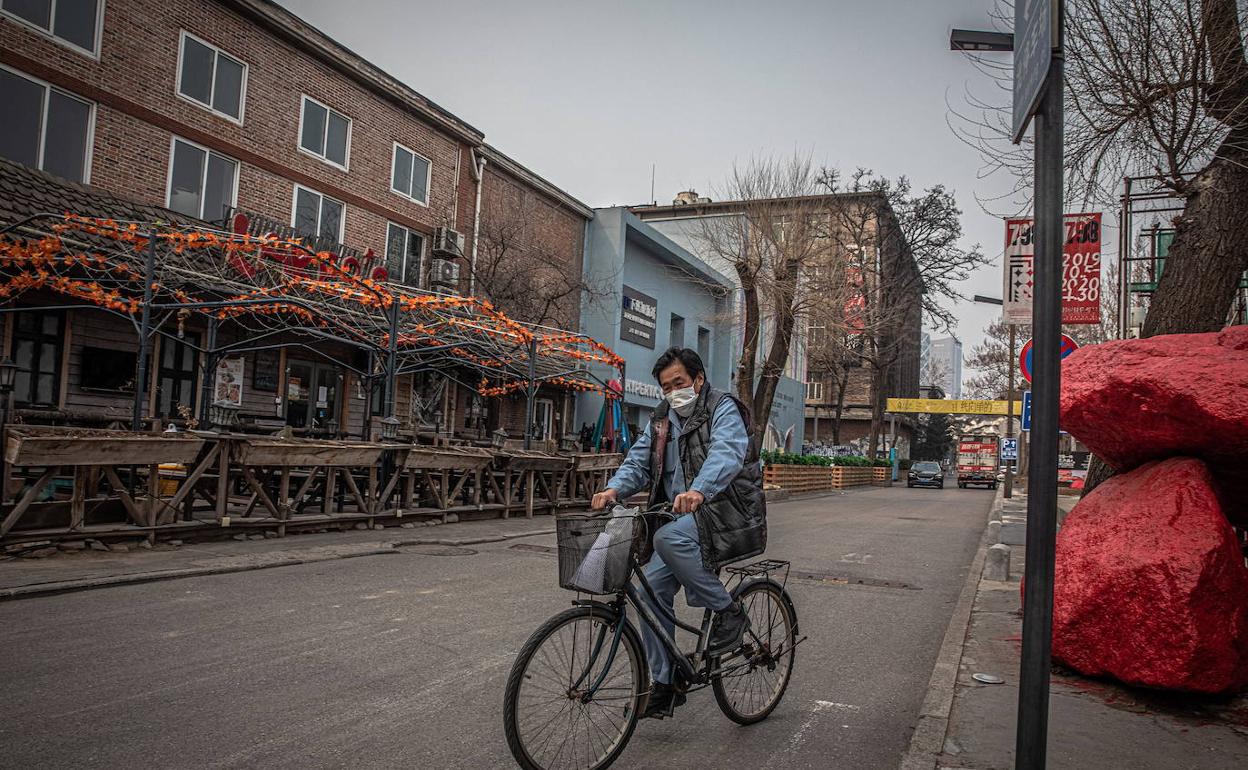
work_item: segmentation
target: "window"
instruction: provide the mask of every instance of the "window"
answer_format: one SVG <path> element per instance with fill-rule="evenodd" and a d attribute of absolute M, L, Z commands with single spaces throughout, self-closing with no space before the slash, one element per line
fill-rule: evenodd
<path fill-rule="evenodd" d="M 137 352 L 128 350 L 85 346 L 80 350 L 80 376 L 82 389 L 134 393 Z"/>
<path fill-rule="evenodd" d="M 390 280 L 414 287 L 420 287 L 424 238 L 420 233 L 390 222 L 388 226 L 386 253 L 386 265 Z"/>
<path fill-rule="evenodd" d="M 821 381 L 808 381 L 807 386 L 806 402 L 824 403 L 824 383 Z"/>
<path fill-rule="evenodd" d="M 235 205 L 238 173 L 238 162 L 178 138 L 173 138 L 171 153 L 167 205 L 171 209 L 187 215 L 210 221 L 224 220 L 227 215 L 227 210 Z"/>
<path fill-rule="evenodd" d="M 59 405 L 63 335 L 64 331 L 63 316 L 60 312 L 37 311 L 15 313 L 12 358 L 16 365 L 14 396 L 16 406 L 37 407 L 53 407 Z"/>
<path fill-rule="evenodd" d="M 20 164 L 43 170 L 76 182 L 88 181 L 94 105 L 69 94 L 0 67 L 0 104 L 5 105 L 6 118 L 0 122 L 0 155 Z"/>
<path fill-rule="evenodd" d="M 672 313 L 670 317 L 669 338 L 669 347 L 684 347 L 684 330 L 685 318 Z"/>
<path fill-rule="evenodd" d="M 18 19 L 70 45 L 94 55 L 97 49 L 101 0 L 0 0 L 0 8 L 5 14 Z"/>
<path fill-rule="evenodd" d="M 301 149 L 345 170 L 348 165 L 351 119 L 304 95 L 302 103 L 300 137 L 300 145 Z"/>
<path fill-rule="evenodd" d="M 710 333 L 708 329 L 702 327 L 698 327 L 697 332 L 697 351 L 706 368 L 710 369 Z"/>
<path fill-rule="evenodd" d="M 328 238 L 339 244 L 342 240 L 342 236 L 345 208 L 345 204 L 303 187 L 296 185 L 295 190 L 292 225 L 299 233 L 310 236 Z"/>
<path fill-rule="evenodd" d="M 198 371 L 198 355 L 194 347 L 198 341 L 197 335 L 187 333 L 185 340 L 165 339 L 161 340 L 161 350 L 157 399 L 157 416 L 168 419 L 175 419 L 183 416 L 179 409 L 180 405 L 186 411 L 194 408 L 196 382 Z"/>
<path fill-rule="evenodd" d="M 392 172 L 392 190 L 421 204 L 427 204 L 431 164 L 428 159 L 396 143 L 395 145 Z"/>
<path fill-rule="evenodd" d="M 206 42 L 182 31 L 177 88 L 178 94 L 238 123 L 242 123 L 245 94 L 247 68 L 245 64 Z"/>

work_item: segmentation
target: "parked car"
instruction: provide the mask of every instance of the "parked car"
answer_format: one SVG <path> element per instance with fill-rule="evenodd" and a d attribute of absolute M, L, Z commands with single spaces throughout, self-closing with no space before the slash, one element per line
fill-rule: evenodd
<path fill-rule="evenodd" d="M 932 486 L 943 489 L 944 472 L 939 463 L 932 461 L 920 461 L 913 464 L 908 474 L 907 481 L 907 487 L 922 486 Z"/>

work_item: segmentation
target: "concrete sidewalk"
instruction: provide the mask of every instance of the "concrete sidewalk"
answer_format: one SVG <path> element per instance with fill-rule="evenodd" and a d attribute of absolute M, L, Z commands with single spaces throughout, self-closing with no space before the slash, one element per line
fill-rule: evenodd
<path fill-rule="evenodd" d="M 1051 682 L 1048 766 L 1054 770 L 1096 768 L 1187 768 L 1195 770 L 1248 767 L 1248 695 L 1232 699 L 1193 698 L 1131 689 L 1109 681 L 1091 680 L 1055 667 Z M 935 764 L 945 770 L 1013 768 L 1022 619 L 1019 578 L 1023 573 L 1025 553 L 1025 497 L 1018 497 L 1003 504 L 1001 540 L 1012 547 L 1008 581 L 979 580 L 957 670 L 953 702 L 943 746 Z M 971 678 L 976 672 L 1002 676 L 1004 684 L 983 684 Z M 1068 511 L 1074 499 L 1059 498 L 1059 504 Z"/>
<path fill-rule="evenodd" d="M 493 519 L 407 528 L 395 526 L 367 530 L 289 535 L 283 538 L 269 538 L 257 533 L 238 533 L 243 538 L 181 545 L 162 542 L 148 548 L 145 541 L 136 540 L 115 550 L 101 544 L 71 552 L 43 546 L 44 559 L 0 555 L 0 600 L 28 597 L 110 586 L 201 575 L 220 574 L 330 560 L 391 553 L 403 545 L 462 545 L 552 534 L 554 523 L 549 515 L 532 518 Z"/>

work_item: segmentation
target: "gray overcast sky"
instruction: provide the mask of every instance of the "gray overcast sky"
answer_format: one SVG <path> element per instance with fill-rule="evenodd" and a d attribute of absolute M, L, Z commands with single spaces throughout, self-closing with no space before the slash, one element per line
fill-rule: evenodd
<path fill-rule="evenodd" d="M 963 55 L 948 50 L 949 28 L 988 29 L 992 0 L 775 0 L 768 2 L 644 2 L 461 0 L 433 3 L 392 0 L 278 0 L 306 20 L 486 133 L 487 141 L 591 206 L 645 203 L 650 197 L 650 163 L 656 164 L 656 198 L 662 203 L 689 186 L 708 194 L 724 179 L 733 162 L 761 154 L 809 153 L 817 162 L 848 169 L 864 166 L 891 177 L 906 173 L 917 187 L 942 183 L 957 192 L 967 241 L 999 257 L 1004 236 L 1001 221 L 982 212 L 973 196 L 989 197 L 1007 185 L 1004 179 L 978 180 L 979 157 L 956 138 L 946 124 L 946 99 L 960 105 L 965 87 L 987 95 L 990 87 Z M 958 334 L 968 354 L 999 309 L 967 302 L 960 305 Z M 999 266 L 968 280 L 964 294 L 1001 295 Z"/>

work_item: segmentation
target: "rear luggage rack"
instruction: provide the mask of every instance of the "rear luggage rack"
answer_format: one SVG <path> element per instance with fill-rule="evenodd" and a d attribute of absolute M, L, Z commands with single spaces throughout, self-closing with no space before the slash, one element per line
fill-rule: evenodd
<path fill-rule="evenodd" d="M 750 578 L 775 578 L 780 582 L 782 590 L 787 587 L 787 581 L 790 569 L 790 562 L 786 560 L 770 559 L 764 559 L 746 565 L 725 567 L 724 571 L 732 575 L 726 587 L 731 593 L 734 589 L 734 581 L 738 584 L 743 583 Z"/>

